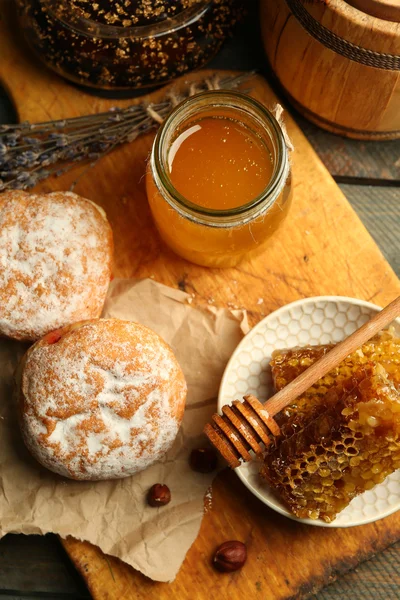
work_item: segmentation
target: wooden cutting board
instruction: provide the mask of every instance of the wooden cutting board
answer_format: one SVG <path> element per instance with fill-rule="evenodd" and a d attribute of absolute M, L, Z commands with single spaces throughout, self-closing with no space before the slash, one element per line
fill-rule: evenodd
<path fill-rule="evenodd" d="M 288 220 L 263 255 L 234 269 L 212 270 L 195 266 L 176 256 L 162 244 L 154 228 L 146 199 L 143 178 L 146 161 L 152 142 L 151 134 L 115 151 L 82 177 L 75 191 L 96 201 L 105 208 L 114 230 L 116 246 L 115 276 L 120 277 L 151 277 L 165 284 L 185 290 L 195 295 L 195 302 L 247 308 L 252 325 L 282 305 L 303 297 L 330 294 L 356 297 L 384 305 L 400 293 L 400 283 L 366 230 L 293 120 L 286 114 L 288 130 L 294 144 L 293 165 L 294 202 Z M 269 600 L 304 598 L 352 567 L 400 538 L 400 513 L 366 526 L 338 530 L 303 525 L 287 519 L 270 510 L 247 491 L 233 473 L 225 471 L 214 481 L 212 509 L 204 517 L 199 536 L 191 548 L 175 581 L 170 584 L 152 582 L 117 559 L 106 557 L 94 546 L 71 539 L 65 540 L 63 545 L 85 580 L 95 600 L 170 600 L 238 600 L 242 598 Z M 21 120 L 41 121 L 98 112 L 114 105 L 126 106 L 130 101 L 105 100 L 82 92 L 57 77 L 35 60 L 18 35 L 9 0 L 0 2 L 0 78 L 12 97 Z M 210 565 L 210 558 L 217 544 L 229 539 L 240 539 L 248 544 L 249 560 L 241 572 L 223 575 L 216 573 Z M 252 95 L 271 107 L 276 100 L 275 95 L 260 76 L 251 80 Z M 67 189 L 79 173 L 79 169 L 66 176 L 46 181 L 38 189 L 46 191 Z M 147 99 L 155 100 L 161 97 L 163 92 L 159 91 Z M 205 76 L 199 72 L 190 79 Z"/>

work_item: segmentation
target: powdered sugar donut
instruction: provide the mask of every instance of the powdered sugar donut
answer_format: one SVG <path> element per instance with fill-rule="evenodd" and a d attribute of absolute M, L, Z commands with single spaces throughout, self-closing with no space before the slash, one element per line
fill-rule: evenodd
<path fill-rule="evenodd" d="M 100 316 L 110 280 L 113 247 L 112 232 L 103 210 L 92 202 L 69 192 L 55 192 L 47 194 L 31 194 L 21 191 L 12 191 L 0 194 L 0 334 L 17 340 L 34 341 L 52 330 L 74 322 Z"/>
<path fill-rule="evenodd" d="M 101 319 L 74 324 L 49 334 L 30 348 L 21 363 L 17 377 L 21 429 L 25 443 L 33 455 L 42 465 L 55 472 L 72 479 L 91 480 L 111 479 L 129 476 L 147 467 L 162 457 L 172 444 L 177 434 L 183 416 L 186 397 L 186 385 L 183 373 L 170 347 L 155 333 L 146 327 L 135 323 L 114 319 Z"/>

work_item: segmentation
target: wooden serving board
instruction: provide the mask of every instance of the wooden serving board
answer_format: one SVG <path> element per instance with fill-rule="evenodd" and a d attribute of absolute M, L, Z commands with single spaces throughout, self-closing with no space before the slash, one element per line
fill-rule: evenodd
<path fill-rule="evenodd" d="M 293 167 L 294 202 L 288 220 L 263 255 L 234 269 L 212 270 L 195 266 L 176 256 L 162 244 L 155 230 L 146 199 L 143 178 L 146 161 L 152 142 L 151 134 L 115 151 L 82 177 L 75 191 L 96 201 L 105 208 L 114 230 L 116 246 L 115 273 L 117 277 L 152 278 L 165 284 L 183 289 L 195 295 L 195 302 L 247 308 L 252 325 L 278 307 L 302 297 L 330 294 L 356 297 L 384 305 L 400 293 L 400 283 L 375 244 L 294 121 L 286 114 L 288 130 L 295 147 L 292 163 Z M 238 600 L 242 598 L 273 600 L 304 598 L 358 563 L 400 538 L 400 513 L 372 524 L 350 529 L 330 529 L 308 526 L 289 520 L 270 510 L 248 492 L 233 473 L 225 471 L 213 483 L 213 507 L 204 517 L 199 536 L 190 550 L 175 581 L 170 584 L 152 582 L 117 559 L 106 557 L 96 547 L 72 539 L 64 540 L 64 546 L 83 577 L 96 600 L 146 599 L 169 600 Z M 18 35 L 8 0 L 1 0 L 0 5 L 0 78 L 12 97 L 21 120 L 40 121 L 86 114 L 104 110 L 114 105 L 124 106 L 131 102 L 101 99 L 78 90 L 53 74 L 35 60 Z M 242 571 L 228 575 L 215 573 L 209 559 L 218 544 L 229 539 L 238 539 L 248 543 L 249 559 Z M 255 77 L 251 82 L 252 94 L 269 107 L 277 100 L 263 78 Z M 67 189 L 79 173 L 79 169 L 66 176 L 46 181 L 38 189 L 46 191 Z M 155 101 L 163 95 L 162 90 L 147 98 Z M 189 78 L 194 79 L 205 75 L 199 72 Z"/>

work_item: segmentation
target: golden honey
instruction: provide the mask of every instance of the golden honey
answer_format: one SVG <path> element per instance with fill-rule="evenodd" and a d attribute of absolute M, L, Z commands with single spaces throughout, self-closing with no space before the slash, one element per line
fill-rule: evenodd
<path fill-rule="evenodd" d="M 315 384 L 277 415 L 276 419 L 280 426 L 282 435 L 288 437 L 298 430 L 308 421 L 319 413 L 325 407 L 321 399 L 330 389 L 351 376 L 362 366 L 372 363 L 378 363 L 384 368 L 393 384 L 400 390 L 400 338 L 396 337 L 393 330 L 385 330 L 376 335 L 359 349 L 348 356 L 340 364 L 319 380 Z M 303 372 L 310 366 L 334 347 L 333 343 L 328 345 L 310 346 L 274 352 L 270 365 L 275 389 L 279 391 Z"/>
<path fill-rule="evenodd" d="M 290 204 L 290 170 L 288 156 L 282 132 L 274 117 L 259 103 L 239 93 L 218 91 L 204 93 L 189 99 L 177 108 L 160 130 L 154 143 L 146 181 L 148 199 L 156 225 L 162 238 L 177 254 L 197 264 L 217 267 L 234 266 L 244 258 L 264 249 L 264 245 L 284 220 Z"/>
<path fill-rule="evenodd" d="M 282 436 L 275 447 L 266 453 L 261 475 L 275 490 L 296 516 L 303 518 L 319 518 L 329 522 L 357 495 L 374 487 L 400 466 L 400 394 L 399 390 L 400 340 L 391 331 L 385 331 L 368 342 L 355 352 L 276 417 L 281 429 Z M 271 363 L 272 373 L 276 388 L 280 390 L 328 350 L 330 346 L 318 346 L 277 352 Z"/>
<path fill-rule="evenodd" d="M 272 175 L 272 160 L 269 150 L 260 138 L 241 123 L 232 119 L 207 117 L 192 124 L 175 139 L 171 146 L 168 163 L 171 181 L 177 191 L 194 204 L 207 208 L 224 210 L 238 207 L 247 203 L 261 194 L 268 184 Z"/>

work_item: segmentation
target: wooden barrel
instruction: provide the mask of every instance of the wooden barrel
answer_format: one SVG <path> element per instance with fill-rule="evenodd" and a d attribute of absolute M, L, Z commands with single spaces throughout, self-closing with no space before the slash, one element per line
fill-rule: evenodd
<path fill-rule="evenodd" d="M 264 44 L 271 67 L 290 100 L 303 115 L 325 129 L 349 137 L 364 139 L 400 139 L 400 0 L 282 0 L 261 0 L 261 21 Z"/>

